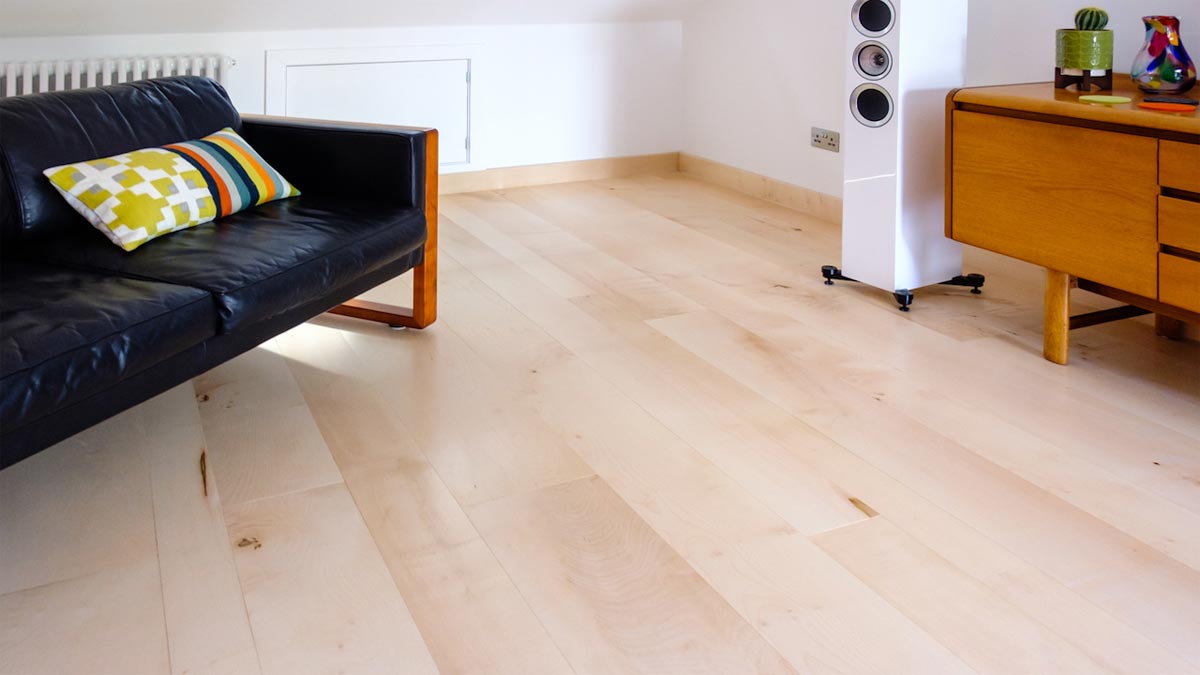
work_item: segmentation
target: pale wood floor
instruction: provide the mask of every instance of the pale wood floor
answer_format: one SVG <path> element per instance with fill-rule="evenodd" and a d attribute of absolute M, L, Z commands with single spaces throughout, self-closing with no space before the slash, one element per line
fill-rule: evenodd
<path fill-rule="evenodd" d="M 967 267 L 990 278 L 982 298 L 954 288 L 921 292 L 911 315 L 897 313 L 889 295 L 850 285 L 822 286 L 817 268 L 838 259 L 837 227 L 700 183 L 668 175 L 454 196 L 443 202 L 441 320 L 427 332 L 400 332 L 348 319 L 322 318 L 0 474 L 0 672 L 17 674 L 592 673 L 1129 673 L 1200 673 L 1200 344 L 1160 341 L 1144 321 L 1080 330 L 1068 369 L 1040 360 L 1040 271 L 993 255 L 971 251 Z M 400 302 L 404 280 L 373 295 Z M 207 447 L 208 484 L 202 484 L 198 462 Z"/>

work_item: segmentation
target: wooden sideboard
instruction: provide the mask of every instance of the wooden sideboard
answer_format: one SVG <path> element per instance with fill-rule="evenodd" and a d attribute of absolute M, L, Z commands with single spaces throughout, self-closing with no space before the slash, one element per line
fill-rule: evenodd
<path fill-rule="evenodd" d="M 954 240 L 1031 262 L 1047 269 L 1043 355 L 1052 362 L 1067 364 L 1070 329 L 1155 312 L 1159 334 L 1180 338 L 1184 322 L 1200 324 L 1200 113 L 1154 113 L 1137 107 L 1143 96 L 1120 74 L 1116 94 L 1131 97 L 1134 103 L 1111 106 L 1082 103 L 1075 89 L 1055 89 L 1051 83 L 959 89 L 948 96 L 946 221 L 947 235 Z M 1076 287 L 1118 299 L 1127 306 L 1074 317 L 1070 316 L 1070 290 Z"/>

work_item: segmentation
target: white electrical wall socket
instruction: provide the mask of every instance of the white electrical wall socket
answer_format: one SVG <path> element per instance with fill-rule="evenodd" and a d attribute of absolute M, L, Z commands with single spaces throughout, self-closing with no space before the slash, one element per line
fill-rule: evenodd
<path fill-rule="evenodd" d="M 816 127 L 813 127 L 811 131 L 811 146 L 833 152 L 840 152 L 841 141 L 841 137 L 840 133 L 835 131 Z"/>

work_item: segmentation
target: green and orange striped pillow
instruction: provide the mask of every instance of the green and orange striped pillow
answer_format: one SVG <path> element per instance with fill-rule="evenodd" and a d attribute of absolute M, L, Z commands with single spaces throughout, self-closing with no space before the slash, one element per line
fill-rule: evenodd
<path fill-rule="evenodd" d="M 135 151 L 125 154 L 46 169 L 44 173 L 68 202 L 95 227 L 124 249 L 130 251 L 159 236 L 205 223 L 269 201 L 296 196 L 300 193 L 277 171 L 268 164 L 232 128 L 226 128 L 202 139 Z"/>
<path fill-rule="evenodd" d="M 265 162 L 244 139 L 229 127 L 199 140 L 169 145 L 163 147 L 182 156 L 202 174 L 215 202 L 217 218 L 274 200 L 298 196 L 299 192 L 277 171 Z"/>

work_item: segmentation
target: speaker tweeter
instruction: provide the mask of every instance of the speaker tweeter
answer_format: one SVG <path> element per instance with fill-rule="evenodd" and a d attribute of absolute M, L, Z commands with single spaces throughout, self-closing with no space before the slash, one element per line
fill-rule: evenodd
<path fill-rule="evenodd" d="M 874 81 L 882 79 L 888 75 L 892 68 L 892 55 L 885 45 L 876 41 L 867 41 L 859 45 L 855 50 L 852 58 L 855 69 L 863 78 Z"/>

